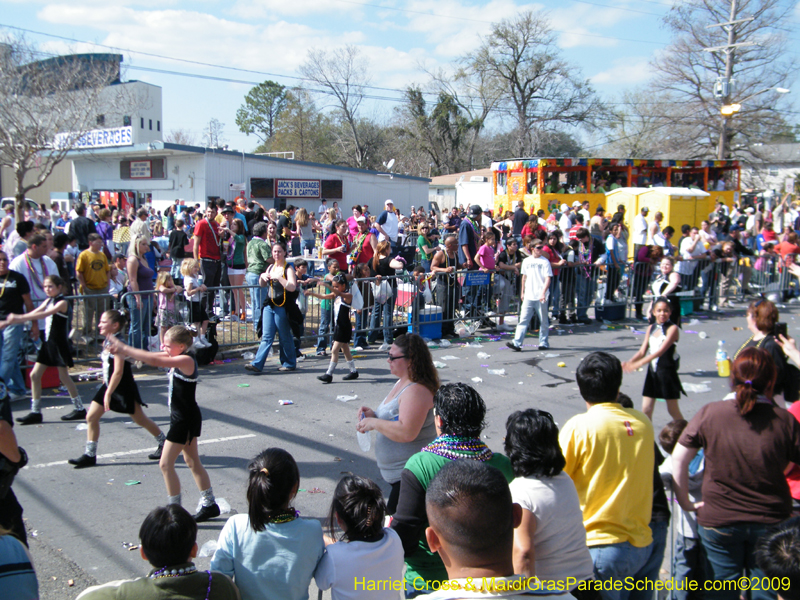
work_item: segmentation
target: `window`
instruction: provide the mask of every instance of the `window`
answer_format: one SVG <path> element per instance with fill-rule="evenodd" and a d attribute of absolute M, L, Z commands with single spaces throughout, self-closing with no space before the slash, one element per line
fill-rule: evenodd
<path fill-rule="evenodd" d="M 160 125 L 160 120 L 157 120 L 157 131 L 161 132 Z"/>
<path fill-rule="evenodd" d="M 102 115 L 97 115 L 96 120 L 97 125 L 100 126 L 105 126 L 105 115 L 101 114 Z"/>
<path fill-rule="evenodd" d="M 328 199 L 343 199 L 343 185 L 342 180 L 321 180 L 321 197 Z"/>
<path fill-rule="evenodd" d="M 251 194 L 253 198 L 274 198 L 274 179 L 260 178 L 251 178 L 250 180 Z"/>
<path fill-rule="evenodd" d="M 140 128 L 143 129 L 145 128 L 144 122 L 144 118 L 141 118 L 141 124 Z"/>
<path fill-rule="evenodd" d="M 149 130 L 152 131 L 153 127 L 153 123 L 151 118 L 149 121 Z"/>
<path fill-rule="evenodd" d="M 768 175 L 772 177 L 777 177 L 779 174 L 779 169 L 775 166 L 769 166 L 768 171 Z"/>
<path fill-rule="evenodd" d="M 150 179 L 165 179 L 166 166 L 164 158 L 149 158 L 146 160 L 150 162 Z M 120 179 L 131 179 L 131 160 L 120 161 Z M 144 161 L 135 160 L 132 162 L 142 162 Z"/>
<path fill-rule="evenodd" d="M 128 127 L 132 125 L 132 120 L 131 116 L 124 116 L 123 119 L 123 126 Z"/>

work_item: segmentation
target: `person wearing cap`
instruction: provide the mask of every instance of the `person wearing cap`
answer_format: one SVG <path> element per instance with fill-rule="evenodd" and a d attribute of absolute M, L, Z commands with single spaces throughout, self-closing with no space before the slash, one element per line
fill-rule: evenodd
<path fill-rule="evenodd" d="M 640 209 L 640 213 L 634 218 L 633 227 L 634 256 L 638 256 L 639 251 L 641 247 L 647 245 L 648 235 L 648 228 L 647 216 L 649 213 L 649 209 L 646 205 Z"/>
<path fill-rule="evenodd" d="M 393 253 L 397 251 L 397 240 L 399 229 L 399 220 L 395 211 L 392 199 L 387 199 L 384 205 L 385 209 L 377 219 L 375 226 L 379 233 L 378 241 L 382 241 L 386 240 L 390 242 L 391 248 Z"/>
<path fill-rule="evenodd" d="M 569 231 L 573 225 L 572 220 L 570 216 L 572 208 L 567 204 L 565 203 L 560 205 L 560 211 L 561 215 L 558 221 L 558 226 L 561 230 L 563 234 L 563 239 L 568 239 Z"/>

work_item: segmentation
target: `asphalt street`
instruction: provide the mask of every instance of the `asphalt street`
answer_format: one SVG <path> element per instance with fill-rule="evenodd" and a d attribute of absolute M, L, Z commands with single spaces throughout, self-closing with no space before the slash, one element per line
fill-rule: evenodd
<path fill-rule="evenodd" d="M 86 435 L 79 423 L 60 422 L 59 417 L 69 411 L 68 397 L 46 396 L 43 425 L 14 427 L 20 444 L 28 450 L 30 465 L 18 475 L 13 487 L 23 507 L 44 600 L 74 598 L 80 590 L 97 582 L 140 576 L 149 569 L 132 546 L 138 544 L 138 528 L 149 509 L 167 502 L 164 484 L 156 462 L 146 458 L 155 447 L 154 440 L 125 415 L 110 413 L 102 419 L 97 467 L 75 471 L 65 460 L 81 455 Z M 360 379 L 343 383 L 344 361 L 328 386 L 315 380 L 327 368 L 327 360 L 310 357 L 293 373 L 278 373 L 274 357 L 261 375 L 246 373 L 240 351 L 224 355 L 229 362 L 202 368 L 197 398 L 204 416 L 200 453 L 217 497 L 225 500 L 233 513 L 246 511 L 247 462 L 265 447 L 280 446 L 292 453 L 298 463 L 302 481 L 295 505 L 303 517 L 326 520 L 333 488 L 343 472 L 353 471 L 382 483 L 373 454 L 360 451 L 354 429 L 359 405 L 377 406 L 393 386 L 385 355 L 376 348 L 357 355 Z M 603 349 L 625 360 L 631 357 L 642 342 L 643 322 L 624 321 L 601 326 L 560 326 L 551 332 L 550 350 L 536 351 L 537 338 L 528 336 L 523 352 L 516 353 L 504 347 L 511 335 L 479 333 L 467 340 L 454 340 L 450 347 L 432 348 L 433 359 L 447 366 L 439 370 L 442 382 L 469 381 L 481 392 L 488 408 L 485 442 L 495 451 L 502 451 L 505 420 L 512 411 L 532 407 L 549 410 L 560 424 L 586 409 L 575 382 L 575 369 L 586 352 Z M 689 419 L 705 403 L 723 398 L 729 383 L 717 376 L 714 363 L 718 340 L 724 339 L 730 356 L 747 338 L 743 304 L 722 314 L 703 313 L 685 317 L 679 347 L 682 381 L 690 386 L 706 386 L 709 391 L 690 393 L 680 401 L 683 414 Z M 151 369 L 134 372 L 149 414 L 163 429 L 168 428 L 167 381 L 164 373 Z M 193 512 L 200 497 L 189 471 L 179 458 L 178 471 L 183 487 L 183 505 Z M 640 407 L 644 372 L 625 375 L 622 389 Z M 227 516 L 199 525 L 198 545 L 217 539 Z M 797 304 L 780 309 L 792 336 L 800 329 Z M 670 420 L 663 402 L 657 403 L 654 420 L 656 432 Z M 85 402 L 93 396 L 97 381 L 78 384 Z M 23 401 L 13 404 L 15 417 L 27 413 L 28 405 Z M 208 568 L 209 558 L 198 558 L 198 568 Z M 293 400 L 293 405 L 280 405 L 280 400 Z M 488 373 L 503 368 L 505 375 Z"/>

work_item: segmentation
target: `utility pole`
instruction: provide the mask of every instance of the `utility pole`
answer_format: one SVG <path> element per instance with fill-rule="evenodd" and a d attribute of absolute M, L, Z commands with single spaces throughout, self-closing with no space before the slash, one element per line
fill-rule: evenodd
<path fill-rule="evenodd" d="M 736 47 L 756 45 L 752 42 L 745 42 L 737 43 L 737 34 L 736 25 L 747 22 L 752 21 L 753 17 L 746 18 L 737 20 L 737 0 L 731 0 L 730 16 L 728 22 L 710 25 L 706 28 L 720 27 L 728 33 L 727 45 L 719 46 L 703 49 L 708 52 L 725 52 L 725 72 L 724 77 L 718 80 L 715 87 L 715 95 L 721 102 L 722 106 L 729 105 L 734 86 L 733 73 L 734 55 Z M 727 153 L 727 135 L 729 115 L 725 115 L 722 119 L 719 138 L 717 156 L 718 160 L 725 160 Z"/>

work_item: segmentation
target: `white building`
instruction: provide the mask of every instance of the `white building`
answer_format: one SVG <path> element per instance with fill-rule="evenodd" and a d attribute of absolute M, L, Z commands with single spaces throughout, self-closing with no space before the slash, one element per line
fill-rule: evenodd
<path fill-rule="evenodd" d="M 462 206 L 467 207 L 474 204 L 480 205 L 484 210 L 490 210 L 493 206 L 492 183 L 492 169 L 482 169 L 467 172 L 438 176 L 431 179 L 429 195 L 429 202 L 436 202 L 440 210 L 449 210 L 455 206 Z"/>
<path fill-rule="evenodd" d="M 429 179 L 402 175 L 385 173 L 215 149 L 153 141 L 153 142 L 72 151 L 69 156 L 73 166 L 73 189 L 96 199 L 139 206 L 149 201 L 159 210 L 179 199 L 186 205 L 205 204 L 211 198 L 234 199 L 242 188 L 245 196 L 259 202 L 266 208 L 281 208 L 287 204 L 304 207 L 310 212 L 317 212 L 321 199 L 325 198 L 330 209 L 336 201 L 345 217 L 350 216 L 353 204 L 368 205 L 373 216 L 382 212 L 385 200 L 391 198 L 402 213 L 407 214 L 412 205 L 419 206 L 427 200 Z"/>
<path fill-rule="evenodd" d="M 742 159 L 743 165 L 741 171 L 743 189 L 747 188 L 759 191 L 766 191 L 778 194 L 795 190 L 797 178 L 800 174 L 800 143 L 787 143 L 785 144 L 754 144 L 749 147 L 747 152 Z"/>

